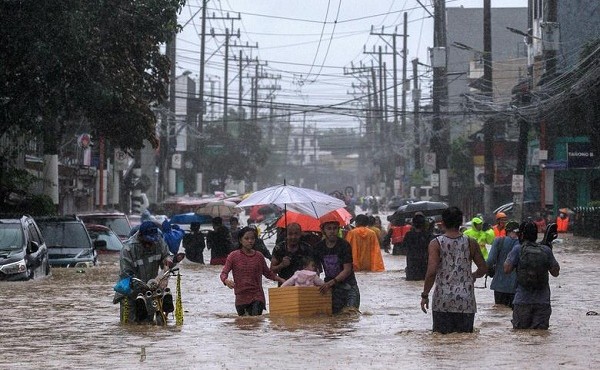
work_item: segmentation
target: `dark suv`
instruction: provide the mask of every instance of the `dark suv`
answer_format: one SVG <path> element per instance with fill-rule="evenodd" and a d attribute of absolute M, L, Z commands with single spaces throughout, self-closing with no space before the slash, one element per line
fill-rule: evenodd
<path fill-rule="evenodd" d="M 47 248 L 43 238 L 34 219 L 29 216 L 0 216 L 0 280 L 27 280 L 48 275 L 50 272 L 50 268 Z"/>
<path fill-rule="evenodd" d="M 53 266 L 68 267 L 75 267 L 96 265 L 97 257 L 96 246 L 101 247 L 95 243 L 101 243 L 105 246 L 106 241 L 100 241 L 92 242 L 83 222 L 74 214 L 69 216 L 45 217 L 35 218 L 38 224 L 48 247 L 50 264 Z"/>

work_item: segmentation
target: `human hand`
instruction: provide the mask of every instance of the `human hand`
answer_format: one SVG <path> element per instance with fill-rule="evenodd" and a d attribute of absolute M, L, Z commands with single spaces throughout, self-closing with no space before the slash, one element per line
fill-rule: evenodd
<path fill-rule="evenodd" d="M 291 260 L 289 256 L 284 256 L 286 257 L 283 257 L 281 264 L 283 267 L 287 267 L 291 265 Z"/>
<path fill-rule="evenodd" d="M 233 289 L 235 286 L 235 282 L 233 280 L 227 279 L 224 282 L 224 283 L 228 288 Z"/>
<path fill-rule="evenodd" d="M 320 287 L 319 289 L 320 293 L 324 294 L 331 289 L 332 289 L 335 284 L 335 282 L 332 278 L 332 280 L 330 280 L 321 286 Z"/>
<path fill-rule="evenodd" d="M 422 298 L 421 301 L 421 308 L 424 313 L 427 313 L 427 309 L 429 308 L 429 298 Z"/>
<path fill-rule="evenodd" d="M 185 257 L 185 253 L 178 253 L 175 257 L 175 261 L 178 263 L 182 261 Z"/>
<path fill-rule="evenodd" d="M 165 267 L 168 269 L 172 268 L 174 264 L 174 263 L 171 258 L 167 258 L 164 263 Z"/>

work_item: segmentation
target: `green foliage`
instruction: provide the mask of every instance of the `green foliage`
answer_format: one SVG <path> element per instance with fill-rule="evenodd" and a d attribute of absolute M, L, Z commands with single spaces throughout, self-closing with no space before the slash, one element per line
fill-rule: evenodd
<path fill-rule="evenodd" d="M 144 139 L 148 139 L 156 146 L 155 132 L 156 120 L 151 106 L 163 103 L 166 98 L 170 63 L 167 57 L 160 53 L 160 44 L 166 42 L 177 29 L 176 14 L 184 4 L 184 0 L 145 0 L 141 1 L 111 0 L 98 1 L 80 0 L 49 0 L 45 1 L 3 1 L 0 5 L 0 66 L 0 136 L 16 126 L 23 132 L 46 133 L 46 145 L 54 150 L 62 135 L 66 133 L 68 122 L 86 118 L 97 135 L 103 135 L 115 145 L 125 148 L 141 148 Z"/>
<path fill-rule="evenodd" d="M 264 165 L 268 158 L 269 150 L 266 146 L 262 145 L 262 131 L 256 124 L 249 122 L 244 122 L 241 128 L 240 134 L 237 138 L 228 133 L 224 132 L 220 123 L 207 126 L 205 132 L 209 138 L 202 143 L 203 153 L 201 159 L 205 177 L 210 180 L 215 179 L 219 181 L 219 187 L 220 191 L 228 177 L 250 181 L 255 181 L 257 170 Z"/>
<path fill-rule="evenodd" d="M 56 213 L 56 208 L 53 203 L 51 198 L 45 195 L 31 195 L 30 190 L 33 185 L 40 180 L 25 170 L 19 168 L 0 166 L 0 209 L 8 213 L 26 213 L 32 215 L 51 215 Z"/>

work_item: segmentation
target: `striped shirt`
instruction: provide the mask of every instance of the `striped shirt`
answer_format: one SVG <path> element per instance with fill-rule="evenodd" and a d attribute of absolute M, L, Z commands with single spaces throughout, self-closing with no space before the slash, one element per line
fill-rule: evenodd
<path fill-rule="evenodd" d="M 236 297 L 235 304 L 240 305 L 249 304 L 255 301 L 260 301 L 265 303 L 265 297 L 262 285 L 262 276 L 275 281 L 278 277 L 269 269 L 263 256 L 260 252 L 255 251 L 252 255 L 247 255 L 241 250 L 235 250 L 228 255 L 224 266 L 220 275 L 220 279 L 224 283 L 231 271 L 235 283 L 234 292 Z"/>

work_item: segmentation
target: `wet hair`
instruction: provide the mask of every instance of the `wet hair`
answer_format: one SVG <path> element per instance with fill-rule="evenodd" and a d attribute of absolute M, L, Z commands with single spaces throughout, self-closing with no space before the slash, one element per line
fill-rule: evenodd
<path fill-rule="evenodd" d="M 239 219 L 237 217 L 233 216 L 232 218 L 231 216 L 229 220 L 231 224 L 233 222 L 238 222 L 239 224 Z"/>
<path fill-rule="evenodd" d="M 416 214 L 412 219 L 412 225 L 417 228 L 420 228 L 424 226 L 426 222 L 426 219 L 424 215 L 420 214 Z"/>
<path fill-rule="evenodd" d="M 369 215 L 368 218 L 368 226 L 375 226 L 375 216 L 371 215 Z"/>
<path fill-rule="evenodd" d="M 368 216 L 363 214 L 360 214 L 356 216 L 355 221 L 356 226 L 366 226 L 369 224 L 369 220 Z"/>
<path fill-rule="evenodd" d="M 257 240 L 258 238 L 258 233 L 256 228 L 250 226 L 246 226 L 244 227 L 238 231 L 237 236 L 238 241 L 240 244 L 241 247 L 241 241 L 243 237 L 247 232 L 252 232 L 255 236 Z"/>
<path fill-rule="evenodd" d="M 199 230 L 201 225 L 199 222 L 192 222 L 190 225 L 190 230 L 195 231 Z"/>
<path fill-rule="evenodd" d="M 463 213 L 458 207 L 452 206 L 442 211 L 442 220 L 446 228 L 451 229 L 459 229 L 462 223 L 463 219 Z"/>
<path fill-rule="evenodd" d="M 316 265 L 316 260 L 309 256 L 304 256 L 301 261 L 302 263 L 302 267 L 305 268 L 311 263 L 312 263 Z"/>
<path fill-rule="evenodd" d="M 215 225 L 222 225 L 223 223 L 223 221 L 221 217 L 214 217 L 212 220 L 212 224 Z"/>
<path fill-rule="evenodd" d="M 526 241 L 535 242 L 537 239 L 537 225 L 534 223 L 530 221 L 525 221 L 520 224 L 519 229 L 519 237 L 522 241 Z"/>

